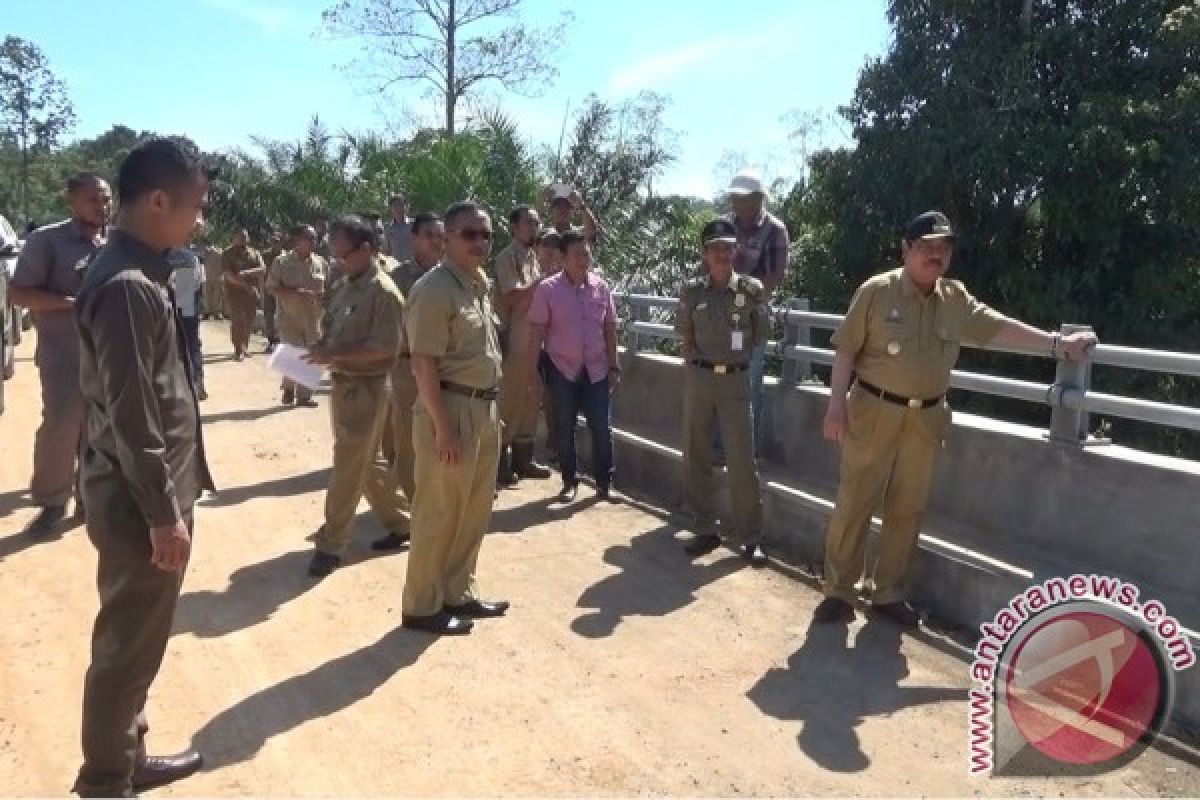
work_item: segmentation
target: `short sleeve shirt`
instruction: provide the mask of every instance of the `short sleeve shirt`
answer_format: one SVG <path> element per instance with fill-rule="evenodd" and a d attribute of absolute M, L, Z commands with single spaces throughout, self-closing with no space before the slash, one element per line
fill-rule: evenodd
<path fill-rule="evenodd" d="M 857 290 L 843 321 L 833 338 L 836 348 L 855 353 L 855 371 L 860 378 L 876 387 L 910 398 L 933 398 L 945 393 L 963 341 L 982 344 L 994 337 L 1005 324 L 1006 317 L 975 299 L 959 281 L 940 278 L 932 293 L 926 297 L 901 268 L 872 277 Z"/>
<path fill-rule="evenodd" d="M 270 290 L 281 288 L 290 289 L 306 289 L 317 292 L 324 291 L 327 278 L 328 268 L 324 259 L 314 253 L 307 259 L 303 259 L 294 252 L 287 252 L 275 259 L 268 268 L 266 286 Z M 306 298 L 293 295 L 284 295 L 276 300 L 285 313 L 301 315 L 306 314 L 312 307 L 312 303 Z"/>
<path fill-rule="evenodd" d="M 403 299 L 399 291 L 378 265 L 374 264 L 361 275 L 343 280 L 331 300 L 325 316 L 323 343 L 330 347 L 367 347 L 389 353 L 394 357 L 400 352 Z M 391 363 L 379 367 L 367 368 L 338 368 L 336 372 L 343 375 L 377 376 L 386 374 L 391 368 Z"/>
<path fill-rule="evenodd" d="M 411 353 L 436 358 L 440 380 L 477 389 L 495 389 L 500 383 L 502 358 L 497 331 L 498 323 L 491 302 L 491 286 L 482 271 L 469 272 L 446 261 L 428 272 L 416 282 L 410 294 L 406 325 L 407 340 Z"/>
<path fill-rule="evenodd" d="M 707 277 L 690 282 L 682 291 L 676 319 L 676 329 L 691 346 L 692 357 L 715 364 L 744 364 L 749 362 L 752 351 L 766 342 L 769 334 L 769 313 L 762 284 L 758 280 L 735 273 L 725 287 L 718 287 Z"/>
<path fill-rule="evenodd" d="M 75 297 L 81 287 L 84 273 L 92 258 L 104 244 L 104 236 L 89 237 L 74 220 L 69 219 L 38 229 L 29 235 L 21 252 L 11 282 L 12 286 L 45 291 L 65 297 Z M 74 315 L 69 311 L 34 312 L 34 318 L 40 337 L 77 339 Z"/>
<path fill-rule="evenodd" d="M 540 272 L 536 251 L 532 248 L 527 248 L 514 241 L 496 257 L 495 266 L 498 296 L 502 296 L 516 290 L 525 289 L 535 284 L 538 279 Z M 511 324 L 512 320 L 505 318 L 512 315 L 501 313 L 501 320 L 506 324 Z"/>

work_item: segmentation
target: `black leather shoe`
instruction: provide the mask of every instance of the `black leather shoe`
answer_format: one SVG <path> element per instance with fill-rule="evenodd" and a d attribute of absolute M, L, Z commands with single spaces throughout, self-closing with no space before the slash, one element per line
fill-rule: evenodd
<path fill-rule="evenodd" d="M 847 623 L 855 619 L 855 610 L 851 604 L 841 598 L 829 596 L 825 598 L 814 611 L 813 622 L 819 624 L 830 624 L 842 622 Z"/>
<path fill-rule="evenodd" d="M 41 538 L 52 534 L 65 517 L 65 506 L 44 506 L 38 514 L 25 530 L 29 536 Z"/>
<path fill-rule="evenodd" d="M 318 402 L 314 399 L 310 397 L 298 401 L 296 404 L 298 407 L 309 408 L 315 408 L 319 406 Z"/>
<path fill-rule="evenodd" d="M 282 391 L 281 403 L 284 405 L 292 405 L 295 401 L 295 395 L 294 390 L 286 389 Z"/>
<path fill-rule="evenodd" d="M 454 617 L 474 619 L 503 617 L 510 607 L 510 603 L 506 601 L 496 601 L 490 602 L 475 600 L 459 605 L 446 605 L 443 610 Z"/>
<path fill-rule="evenodd" d="M 439 635 L 464 635 L 470 633 L 474 623 L 469 619 L 460 618 L 443 611 L 429 616 L 402 615 L 402 627 Z"/>
<path fill-rule="evenodd" d="M 696 535 L 685 547 L 685 551 L 689 556 L 698 557 L 706 555 L 714 551 L 721 545 L 720 537 L 712 533 Z"/>
<path fill-rule="evenodd" d="M 308 568 L 308 574 L 313 577 L 322 578 L 331 574 L 334 570 L 340 566 L 342 560 L 339 556 L 318 551 L 316 550 Z"/>
<path fill-rule="evenodd" d="M 742 557 L 753 566 L 760 567 L 767 565 L 768 558 L 760 544 L 747 544 L 742 546 L 741 551 Z"/>
<path fill-rule="evenodd" d="M 557 496 L 557 502 L 564 503 L 571 503 L 575 501 L 577 493 L 577 485 L 571 484 L 563 487 L 559 494 Z"/>
<path fill-rule="evenodd" d="M 599 485 L 597 488 L 596 494 L 599 499 L 603 501 L 611 501 L 612 497 L 611 492 L 611 487 L 607 485 Z"/>
<path fill-rule="evenodd" d="M 884 604 L 872 604 L 872 610 L 888 618 L 902 627 L 914 629 L 919 627 L 920 616 L 907 602 L 898 601 Z"/>
<path fill-rule="evenodd" d="M 396 551 L 404 548 L 410 543 L 410 535 L 405 533 L 390 532 L 385 536 L 377 540 L 371 544 L 371 549 L 375 551 Z"/>
<path fill-rule="evenodd" d="M 132 788 L 136 791 L 144 791 L 163 786 L 191 776 L 201 769 L 204 763 L 202 755 L 193 749 L 171 756 L 147 757 L 135 766 L 132 778 Z"/>

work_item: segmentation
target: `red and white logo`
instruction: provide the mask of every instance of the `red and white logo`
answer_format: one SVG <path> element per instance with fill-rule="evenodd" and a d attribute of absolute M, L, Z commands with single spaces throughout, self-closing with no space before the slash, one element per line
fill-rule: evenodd
<path fill-rule="evenodd" d="M 1154 739 L 1166 719 L 1172 692 L 1171 672 L 1156 641 L 1136 619 L 1097 602 L 1070 603 L 1048 610 L 1030 620 L 1011 640 L 1002 659 L 995 684 L 997 725 L 996 764 L 998 771 L 1053 773 L 1052 764 L 1107 770 L 1131 760 Z"/>

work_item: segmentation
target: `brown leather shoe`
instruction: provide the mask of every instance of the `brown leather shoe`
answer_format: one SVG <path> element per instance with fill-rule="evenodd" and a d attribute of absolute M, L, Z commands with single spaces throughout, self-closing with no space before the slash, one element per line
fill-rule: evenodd
<path fill-rule="evenodd" d="M 132 778 L 132 788 L 136 791 L 144 791 L 163 786 L 191 776 L 203 767 L 203 757 L 198 751 L 190 749 L 181 753 L 169 756 L 147 757 L 135 766 Z"/>

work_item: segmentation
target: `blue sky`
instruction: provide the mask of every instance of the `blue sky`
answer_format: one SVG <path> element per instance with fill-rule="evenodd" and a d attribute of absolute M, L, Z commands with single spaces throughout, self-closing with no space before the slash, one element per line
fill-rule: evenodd
<path fill-rule="evenodd" d="M 528 19 L 551 18 L 568 8 L 576 15 L 556 58 L 561 75 L 535 99 L 494 92 L 491 98 L 511 113 L 534 145 L 557 144 L 565 112 L 578 107 L 589 92 L 615 102 L 647 88 L 670 96 L 665 125 L 678 133 L 677 161 L 655 188 L 709 197 L 718 189 L 721 159 L 728 153 L 769 175 L 793 176 L 798 160 L 781 117 L 793 109 L 830 114 L 850 99 L 862 62 L 885 51 L 889 38 L 884 0 L 758 0 L 742 3 L 706 0 L 526 0 L 522 13 Z M 79 118 L 74 136 L 92 136 L 119 122 L 138 129 L 187 134 L 208 150 L 250 145 L 252 134 L 278 139 L 297 139 L 315 112 L 335 131 L 400 127 L 418 118 L 436 124 L 440 108 L 418 88 L 402 90 L 383 104 L 341 68 L 359 52 L 356 43 L 319 37 L 320 13 L 334 0 L 118 0 L 101 6 L 87 0 L 57 0 L 53 3 L 13 2 L 4 14 L 6 31 L 38 43 L 67 85 Z M 834 145 L 848 141 L 844 126 L 829 119 L 820 142 Z"/>

